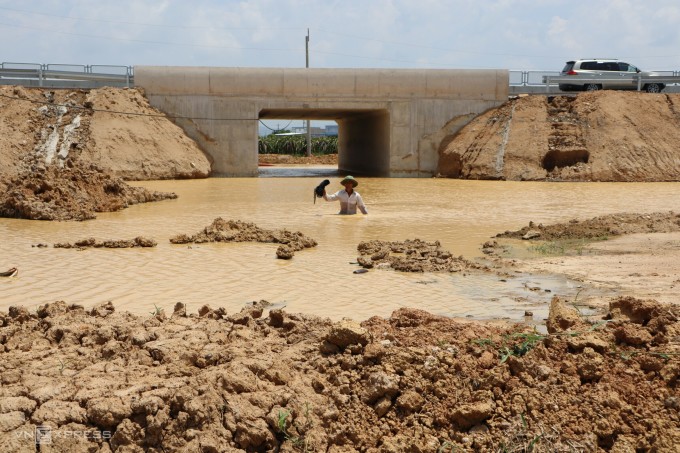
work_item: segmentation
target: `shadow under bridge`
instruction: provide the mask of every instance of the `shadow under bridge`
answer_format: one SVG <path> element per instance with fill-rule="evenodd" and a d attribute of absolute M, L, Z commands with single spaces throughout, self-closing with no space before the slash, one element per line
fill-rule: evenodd
<path fill-rule="evenodd" d="M 389 112 L 384 109 L 350 109 L 336 108 L 332 109 L 296 108 L 288 109 L 264 109 L 259 112 L 259 118 L 266 120 L 274 119 L 335 121 L 338 125 L 338 170 L 341 172 L 373 176 L 385 177 L 390 175 L 390 155 Z"/>

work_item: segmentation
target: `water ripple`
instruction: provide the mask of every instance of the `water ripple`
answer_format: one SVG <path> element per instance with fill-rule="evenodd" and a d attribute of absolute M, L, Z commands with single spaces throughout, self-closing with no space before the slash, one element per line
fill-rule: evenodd
<path fill-rule="evenodd" d="M 135 206 L 117 213 L 100 214 L 97 220 L 85 222 L 36 222 L 0 218 L 0 268 L 19 267 L 19 277 L 0 279 L 0 310 L 15 305 L 35 306 L 58 300 L 90 306 L 110 300 L 120 308 L 145 315 L 160 307 L 170 312 L 177 301 L 186 303 L 192 312 L 204 305 L 223 306 L 231 313 L 240 310 L 246 303 L 263 299 L 295 312 L 311 313 L 335 319 L 346 317 L 362 320 L 374 316 L 388 316 L 399 307 L 413 307 L 448 316 L 522 320 L 525 309 L 533 311 L 537 320 L 546 316 L 549 299 L 555 294 L 572 297 L 578 292 L 576 284 L 565 280 L 522 276 L 503 282 L 493 275 L 405 274 L 374 269 L 365 274 L 354 274 L 358 242 L 374 239 L 389 240 L 421 239 L 440 242 L 445 249 L 472 259 L 481 256 L 480 245 L 497 232 L 520 228 L 530 221 L 548 223 L 618 212 L 680 211 L 676 185 L 669 183 L 577 183 L 526 183 L 415 179 L 361 178 L 359 188 L 371 213 L 367 216 L 338 216 L 336 204 L 317 200 L 315 205 L 310 194 L 319 181 L 309 177 L 274 177 L 266 178 L 215 178 L 193 181 L 161 181 L 138 183 L 151 189 L 177 192 L 179 199 Z M 247 243 L 174 245 L 167 240 L 179 233 L 194 234 L 218 217 L 253 222 L 263 228 L 299 231 L 318 240 L 317 248 L 297 252 L 291 261 L 276 259 L 276 245 Z M 54 242 L 71 242 L 88 237 L 99 239 L 128 239 L 138 236 L 155 238 L 159 245 L 152 249 L 53 249 Z M 332 187 L 339 187 L 339 178 L 331 175 Z M 32 247 L 43 242 L 51 247 Z"/>

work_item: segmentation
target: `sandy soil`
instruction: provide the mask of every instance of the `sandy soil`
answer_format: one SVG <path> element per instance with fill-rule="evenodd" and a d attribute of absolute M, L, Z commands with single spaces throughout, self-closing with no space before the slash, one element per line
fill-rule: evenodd
<path fill-rule="evenodd" d="M 483 251 L 492 257 L 502 257 L 503 266 L 510 264 L 518 271 L 565 275 L 590 287 L 607 289 L 618 294 L 653 299 L 663 303 L 678 304 L 677 290 L 680 285 L 680 214 L 672 212 L 639 215 L 635 214 L 614 214 L 583 220 L 574 219 L 567 223 L 548 225 L 529 225 L 517 231 L 500 233 L 495 239 L 486 243 Z M 606 307 L 608 302 L 599 296 L 589 296 L 586 291 L 581 297 L 581 301 L 590 306 Z"/>
<path fill-rule="evenodd" d="M 677 144 L 680 140 L 680 94 L 654 94 L 618 91 L 601 91 L 571 96 L 524 96 L 516 98 L 475 118 L 455 135 L 445 138 L 441 145 L 438 171 L 441 176 L 468 179 L 589 181 L 679 181 L 680 173 Z"/>
<path fill-rule="evenodd" d="M 303 164 L 314 165 L 337 165 L 337 154 L 318 155 L 306 156 L 278 155 L 280 154 L 259 154 L 259 165 L 278 165 L 282 166 L 289 165 L 299 165 Z"/>
<path fill-rule="evenodd" d="M 93 163 L 118 177 L 135 180 L 208 177 L 211 164 L 198 146 L 160 112 L 151 107 L 141 91 L 136 89 L 54 90 L 35 89 L 15 86 L 0 86 L 0 174 L 14 175 L 37 163 L 61 166 L 68 159 L 88 164 Z"/>
<path fill-rule="evenodd" d="M 471 322 L 438 317 L 413 309 L 398 309 L 389 319 L 347 320 L 339 322 L 271 309 L 266 301 L 255 302 L 237 313 L 206 306 L 191 314 L 179 303 L 172 314 L 157 310 L 145 317 L 117 311 L 109 304 L 87 309 L 56 301 L 31 312 L 19 305 L 0 315 L 0 451 L 50 451 L 355 452 L 554 451 L 675 452 L 680 444 L 680 323 L 676 289 L 680 281 L 680 218 L 674 213 L 639 215 L 629 213 L 552 225 L 534 225 L 500 234 L 485 244 L 486 266 L 451 256 L 435 243 L 374 241 L 357 245 L 362 267 L 390 267 L 392 271 L 483 272 L 549 272 L 565 274 L 589 284 L 617 289 L 618 297 L 596 301 L 604 310 L 595 317 L 581 316 L 573 301 L 553 299 L 545 334 L 524 325 Z M 93 205 L 123 208 L 127 189 L 121 178 L 140 179 L 207 176 L 210 164 L 191 140 L 151 107 L 137 90 L 47 91 L 4 86 L 0 90 L 0 187 L 4 202 L 27 207 L 25 212 L 79 212 L 82 197 L 92 197 Z M 456 137 L 448 137 L 442 145 L 441 173 L 455 177 L 518 179 L 623 180 L 677 180 L 677 98 L 664 95 L 604 92 L 563 99 L 519 98 L 476 119 Z M 187 240 L 292 239 L 282 232 L 263 231 L 256 226 L 218 219 L 202 232 L 185 234 Z M 290 158 L 262 156 L 262 163 L 306 163 Z M 111 245 L 143 245 L 115 238 Z M 136 194 L 133 200 L 150 201 L 147 194 Z M 79 246 L 105 246 L 84 239 Z M 313 238 L 296 238 L 311 247 Z"/>

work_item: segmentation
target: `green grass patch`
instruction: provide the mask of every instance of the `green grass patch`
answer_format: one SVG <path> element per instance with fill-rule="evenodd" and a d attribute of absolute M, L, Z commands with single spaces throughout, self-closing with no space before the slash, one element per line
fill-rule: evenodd
<path fill-rule="evenodd" d="M 593 238 L 561 239 L 552 241 L 532 242 L 530 246 L 527 249 L 530 253 L 543 256 L 584 255 L 589 253 L 587 247 L 592 243 L 608 240 L 608 236 L 601 236 Z"/>
<path fill-rule="evenodd" d="M 306 155 L 307 149 L 307 145 L 306 136 L 299 135 L 293 136 L 282 136 L 271 135 L 264 137 L 260 137 L 258 141 L 258 154 L 278 154 L 297 155 L 301 156 Z M 314 137 L 311 141 L 311 154 L 316 155 L 338 154 L 338 139 L 334 136 L 328 137 Z"/>

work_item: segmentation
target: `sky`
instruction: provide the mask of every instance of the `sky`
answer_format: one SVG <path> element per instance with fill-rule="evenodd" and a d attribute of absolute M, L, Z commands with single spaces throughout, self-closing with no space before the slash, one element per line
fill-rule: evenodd
<path fill-rule="evenodd" d="M 267 67 L 472 69 L 492 69 L 560 71 L 567 60 L 578 58 L 618 58 L 646 70 L 680 71 L 680 0 L 190 0 L 0 0 L 0 63 L 34 63 L 55 65 Z"/>
<path fill-rule="evenodd" d="M 30 0 L 14 1 L 0 0 L 0 61 L 54 64 L 138 66 L 143 65 L 251 67 L 306 67 L 308 55 L 310 67 L 331 68 L 461 68 L 527 70 L 561 70 L 566 60 L 586 57 L 619 58 L 647 70 L 680 70 L 680 0 L 277 0 Z"/>

